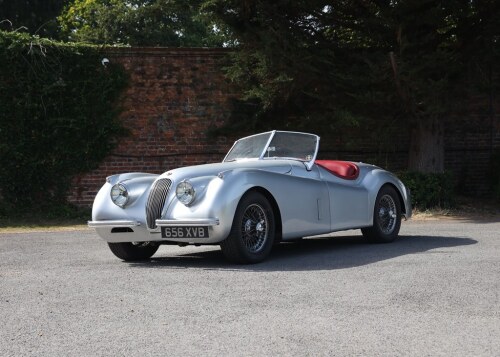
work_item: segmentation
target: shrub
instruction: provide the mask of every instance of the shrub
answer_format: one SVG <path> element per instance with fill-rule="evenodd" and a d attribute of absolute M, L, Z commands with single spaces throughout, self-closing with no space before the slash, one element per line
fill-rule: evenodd
<path fill-rule="evenodd" d="M 398 173 L 398 176 L 411 191 L 412 206 L 421 210 L 437 207 L 444 208 L 448 208 L 454 206 L 454 183 L 453 176 L 450 172 L 440 173 L 425 173 L 409 171 Z"/>
<path fill-rule="evenodd" d="M 103 57 L 102 50 L 97 47 L 80 44 L 66 44 L 26 34 L 0 31 L 0 131 L 0 198 L 2 206 L 26 210 L 37 210 L 44 206 L 64 204 L 67 190 L 73 176 L 96 167 L 113 147 L 117 137 L 122 131 L 120 124 L 117 120 L 118 110 L 116 102 L 127 81 L 124 70 L 110 63 L 106 68 L 101 62 Z"/>

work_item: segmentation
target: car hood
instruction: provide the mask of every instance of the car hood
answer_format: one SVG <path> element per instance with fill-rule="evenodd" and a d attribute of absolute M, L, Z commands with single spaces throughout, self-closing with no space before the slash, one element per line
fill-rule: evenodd
<path fill-rule="evenodd" d="M 290 173 L 292 169 L 292 165 L 304 165 L 300 162 L 296 162 L 288 160 L 250 160 L 246 161 L 241 161 L 217 163 L 183 167 L 168 171 L 160 176 L 169 178 L 171 177 L 176 180 L 194 177 L 215 176 L 222 172 L 234 170 L 260 170 L 284 174 Z"/>

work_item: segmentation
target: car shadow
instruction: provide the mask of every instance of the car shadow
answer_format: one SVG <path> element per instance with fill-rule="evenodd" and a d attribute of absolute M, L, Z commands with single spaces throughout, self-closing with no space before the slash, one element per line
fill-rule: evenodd
<path fill-rule="evenodd" d="M 177 268 L 184 269 L 188 268 L 226 270 L 259 271 L 295 271 L 343 269 L 362 266 L 410 254 L 452 254 L 454 250 L 446 249 L 450 248 L 475 244 L 478 242 L 470 238 L 460 237 L 426 236 L 409 236 L 402 236 L 394 242 L 389 244 L 367 244 L 362 236 L 318 237 L 305 239 L 291 243 L 283 243 L 274 247 L 270 256 L 263 263 L 248 265 L 239 265 L 228 262 L 224 257 L 220 249 L 205 250 L 197 252 L 193 249 L 189 253 L 166 257 L 158 256 L 146 261 L 127 263 L 135 267 L 154 269 L 168 268 L 173 269 Z"/>

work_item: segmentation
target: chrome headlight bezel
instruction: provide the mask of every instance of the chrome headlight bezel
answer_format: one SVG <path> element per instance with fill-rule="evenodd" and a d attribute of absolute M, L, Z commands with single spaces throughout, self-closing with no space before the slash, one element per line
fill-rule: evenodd
<path fill-rule="evenodd" d="M 110 191 L 110 196 L 113 203 L 118 206 L 122 208 L 128 203 L 129 199 L 129 195 L 127 187 L 122 183 L 118 183 L 114 185 L 113 185 Z"/>
<path fill-rule="evenodd" d="M 194 202 L 196 194 L 194 187 L 189 181 L 185 180 L 181 182 L 176 186 L 176 196 L 179 201 L 185 205 L 188 206 Z"/>

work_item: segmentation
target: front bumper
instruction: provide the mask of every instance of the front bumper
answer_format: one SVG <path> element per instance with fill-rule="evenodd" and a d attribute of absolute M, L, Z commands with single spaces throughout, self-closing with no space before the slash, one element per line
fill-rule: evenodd
<path fill-rule="evenodd" d="M 131 242 L 144 242 L 153 241 L 160 242 L 164 241 L 184 243 L 203 244 L 211 244 L 218 243 L 226 238 L 220 225 L 219 219 L 215 218 L 211 218 L 195 219 L 192 218 L 188 219 L 173 219 L 169 220 L 161 219 L 156 220 L 157 228 L 152 230 L 147 228 L 145 224 L 141 224 L 141 222 L 132 220 L 113 220 L 89 221 L 88 226 L 96 229 L 96 231 L 101 238 L 110 243 Z M 209 230 L 209 238 L 173 238 L 166 239 L 161 237 L 161 227 L 192 227 L 197 227 L 206 226 Z"/>
<path fill-rule="evenodd" d="M 156 224 L 158 227 L 171 226 L 207 226 L 211 227 L 219 225 L 219 219 L 213 218 L 207 219 L 182 219 L 168 220 L 164 220 L 160 219 L 156 220 Z"/>
<path fill-rule="evenodd" d="M 141 223 L 136 221 L 124 220 L 108 220 L 104 221 L 88 221 L 88 226 L 91 228 L 122 228 L 126 227 L 131 228 L 136 227 L 141 225 Z"/>

